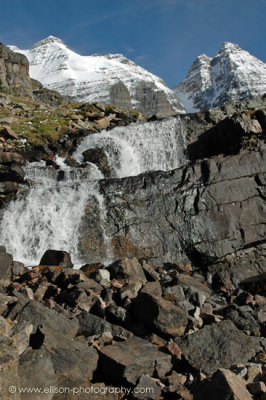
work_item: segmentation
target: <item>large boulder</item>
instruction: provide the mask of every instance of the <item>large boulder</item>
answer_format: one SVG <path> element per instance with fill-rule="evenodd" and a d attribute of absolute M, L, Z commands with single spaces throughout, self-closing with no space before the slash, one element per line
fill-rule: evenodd
<path fill-rule="evenodd" d="M 176 339 L 177 343 L 181 349 L 184 357 L 191 366 L 197 370 L 202 372 L 208 375 L 212 375 L 218 368 L 229 368 L 232 364 L 248 362 L 251 358 L 255 356 L 256 352 L 260 349 L 259 338 L 255 338 L 245 335 L 242 331 L 238 330 L 234 324 L 228 320 L 224 320 L 224 321 L 205 326 L 197 332 L 193 333 L 182 339 Z"/>
<path fill-rule="evenodd" d="M 105 376 L 118 380 L 125 379 L 128 383 L 135 384 L 140 377 L 144 374 L 147 374 L 152 377 L 156 374 L 159 377 L 163 378 L 172 367 L 171 360 L 171 356 L 160 351 L 154 347 L 149 342 L 137 337 L 133 337 L 124 342 L 118 342 L 104 347 L 100 349 L 100 356 L 102 372 Z"/>
<path fill-rule="evenodd" d="M 157 288 L 155 288 L 156 292 L 149 290 L 149 286 L 154 286 L 152 283 L 143 288 L 140 292 L 138 296 L 132 304 L 130 311 L 136 320 L 143 323 L 152 330 L 156 330 L 161 335 L 174 337 L 183 335 L 188 323 L 187 315 L 183 309 L 169 301 L 162 298 Z"/>
<path fill-rule="evenodd" d="M 120 260 L 116 261 L 107 267 L 110 274 L 111 279 L 122 279 L 133 282 L 139 282 L 143 284 L 147 281 L 143 270 L 140 264 L 136 258 L 132 258 L 132 259 L 125 258 L 124 260 Z"/>
<path fill-rule="evenodd" d="M 103 174 L 103 175 L 108 176 L 110 173 L 110 169 L 108 163 L 108 159 L 106 154 L 104 148 L 100 147 L 102 148 L 95 148 L 89 149 L 85 151 L 82 153 L 84 161 L 87 161 L 92 163 L 96 165 Z"/>
<path fill-rule="evenodd" d="M 55 372 L 50 352 L 46 348 L 38 349 L 34 349 L 28 348 L 20 358 L 19 371 L 20 387 L 25 388 L 39 388 L 40 390 L 44 390 L 44 388 L 49 388 L 57 385 L 57 381 Z M 21 394 L 21 400 L 42 400 L 44 397 L 44 393 L 32 393 L 25 391 L 26 392 Z M 45 394 L 45 398 L 45 399 L 49 400 L 53 399 L 54 394 L 51 391 Z"/>
<path fill-rule="evenodd" d="M 33 300 L 34 301 L 25 300 L 25 302 L 22 301 L 22 307 L 15 316 L 17 322 L 17 326 L 23 326 L 25 321 L 33 325 L 35 331 L 41 326 L 56 332 L 57 331 L 64 335 L 68 336 L 73 337 L 77 334 L 79 327 L 78 321 L 74 319 L 69 319 L 63 312 L 59 313 L 56 311 L 48 308 L 42 304 L 37 301 Z"/>
<path fill-rule="evenodd" d="M 40 261 L 40 265 L 53 265 L 60 266 L 66 268 L 73 268 L 73 264 L 71 260 L 71 258 L 68 252 L 59 250 L 47 250 L 42 257 Z"/>

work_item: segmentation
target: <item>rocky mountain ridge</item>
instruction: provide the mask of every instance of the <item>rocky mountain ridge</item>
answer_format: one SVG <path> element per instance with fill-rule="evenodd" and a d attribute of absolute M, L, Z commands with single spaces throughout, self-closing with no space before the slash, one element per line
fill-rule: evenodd
<path fill-rule="evenodd" d="M 161 79 L 145 70 L 121 54 L 110 54 L 103 56 L 96 55 L 90 56 L 82 56 L 72 51 L 59 39 L 50 35 L 49 37 L 35 44 L 33 48 L 29 50 L 21 50 L 14 46 L 9 46 L 12 50 L 26 55 L 30 63 L 30 75 L 35 79 L 39 80 L 46 88 L 58 91 L 63 95 L 68 97 L 73 101 L 85 102 L 90 101 L 121 106 L 131 109 L 135 109 L 147 115 L 152 115 L 157 113 L 168 114 L 175 112 L 184 112 L 183 106 L 180 103 L 173 92 L 169 89 Z"/>
<path fill-rule="evenodd" d="M 177 96 L 184 105 L 187 112 L 193 112 L 205 110 L 225 104 L 241 100 L 259 97 L 266 93 L 266 64 L 242 49 L 236 44 L 225 42 L 214 58 L 209 57 L 204 54 L 198 57 L 192 65 L 184 81 L 174 86 L 174 90 Z"/>

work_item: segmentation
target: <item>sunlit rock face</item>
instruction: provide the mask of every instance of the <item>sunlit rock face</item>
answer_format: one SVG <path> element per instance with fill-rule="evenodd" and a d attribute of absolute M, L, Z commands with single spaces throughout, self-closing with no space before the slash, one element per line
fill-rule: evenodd
<path fill-rule="evenodd" d="M 15 53 L 7 47 L 0 42 L 0 91 L 3 92 L 18 96 L 25 96 L 28 98 L 32 98 L 32 86 L 31 81 L 29 75 L 29 63 L 27 59 L 24 55 Z"/>

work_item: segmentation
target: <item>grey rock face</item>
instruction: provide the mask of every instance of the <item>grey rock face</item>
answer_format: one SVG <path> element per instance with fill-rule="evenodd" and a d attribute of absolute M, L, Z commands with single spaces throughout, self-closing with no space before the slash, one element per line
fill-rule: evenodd
<path fill-rule="evenodd" d="M 170 115 L 174 113 L 174 110 L 165 93 L 161 90 L 156 89 L 155 83 L 151 83 L 143 81 L 137 85 L 135 92 L 135 96 L 138 103 L 136 106 L 136 109 L 146 115 L 151 115 L 159 113 L 165 115 Z M 178 100 L 172 96 L 172 100 L 178 107 Z"/>
<path fill-rule="evenodd" d="M 118 180 L 101 181 L 101 190 L 106 200 L 108 222 L 112 239 L 114 254 L 118 257 L 153 257 L 168 262 L 176 262 L 181 259 L 194 261 L 199 264 L 210 263 L 230 255 L 245 248 L 264 241 L 265 235 L 265 210 L 264 186 L 266 153 L 263 149 L 259 152 L 242 151 L 235 156 L 219 157 L 197 162 L 193 165 L 169 172 L 157 172 L 145 174 L 135 177 Z"/>
<path fill-rule="evenodd" d="M 27 96 L 32 99 L 32 88 L 31 81 L 29 75 L 29 63 L 26 57 L 23 55 L 12 51 L 1 43 L 0 44 L 0 89 L 5 90 L 14 95 L 21 96 Z"/>
<path fill-rule="evenodd" d="M 110 91 L 110 103 L 114 105 L 126 107 L 125 108 L 131 109 L 133 108 L 131 100 L 130 94 L 125 84 L 121 81 L 120 81 L 111 86 Z"/>
<path fill-rule="evenodd" d="M 110 252 L 115 259 L 124 258 L 153 258 L 160 262 L 191 262 L 200 267 L 216 267 L 236 283 L 249 277 L 265 271 L 265 174 L 266 149 L 264 144 L 266 127 L 265 112 L 263 100 L 240 103 L 182 118 L 182 123 L 187 132 L 187 154 L 192 162 L 178 169 L 167 172 L 151 172 L 133 177 L 100 181 L 100 188 L 105 200 L 106 210 L 106 232 Z M 88 205 L 81 230 L 80 247 L 83 253 L 88 255 L 93 262 L 100 261 L 100 254 L 107 254 L 107 247 L 100 236 L 101 229 L 94 216 L 100 212 L 97 200 L 92 198 Z M 94 240 L 99 234 L 99 240 Z"/>

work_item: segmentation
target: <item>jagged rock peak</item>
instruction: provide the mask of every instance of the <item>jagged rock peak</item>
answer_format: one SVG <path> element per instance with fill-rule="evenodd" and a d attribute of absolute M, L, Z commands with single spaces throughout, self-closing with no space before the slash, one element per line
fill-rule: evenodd
<path fill-rule="evenodd" d="M 221 49 L 217 52 L 219 53 L 225 51 L 231 52 L 237 50 L 243 51 L 238 44 L 237 44 L 230 42 L 224 42 L 221 47 Z"/>
<path fill-rule="evenodd" d="M 195 59 L 184 81 L 177 85 L 175 85 L 173 89 L 180 100 L 184 105 L 188 112 L 193 112 L 207 109 L 235 101 L 253 98 L 262 96 L 266 91 L 266 64 L 246 51 L 241 49 L 239 45 L 229 42 L 224 42 L 222 46 L 213 59 L 203 54 Z"/>
<path fill-rule="evenodd" d="M 154 75 L 120 54 L 115 54 L 84 56 L 78 54 L 71 50 L 59 39 L 53 36 L 49 37 L 37 43 L 32 49 L 26 50 L 15 49 L 28 57 L 30 64 L 30 73 L 31 77 L 41 82 L 45 88 L 58 91 L 62 95 L 67 96 L 73 101 L 85 102 L 89 101 L 115 105 L 137 110 L 146 115 L 151 115 L 159 113 L 165 115 L 170 115 L 177 112 L 184 112 L 184 109 L 177 98 L 174 92 L 166 86 L 162 79 Z"/>

